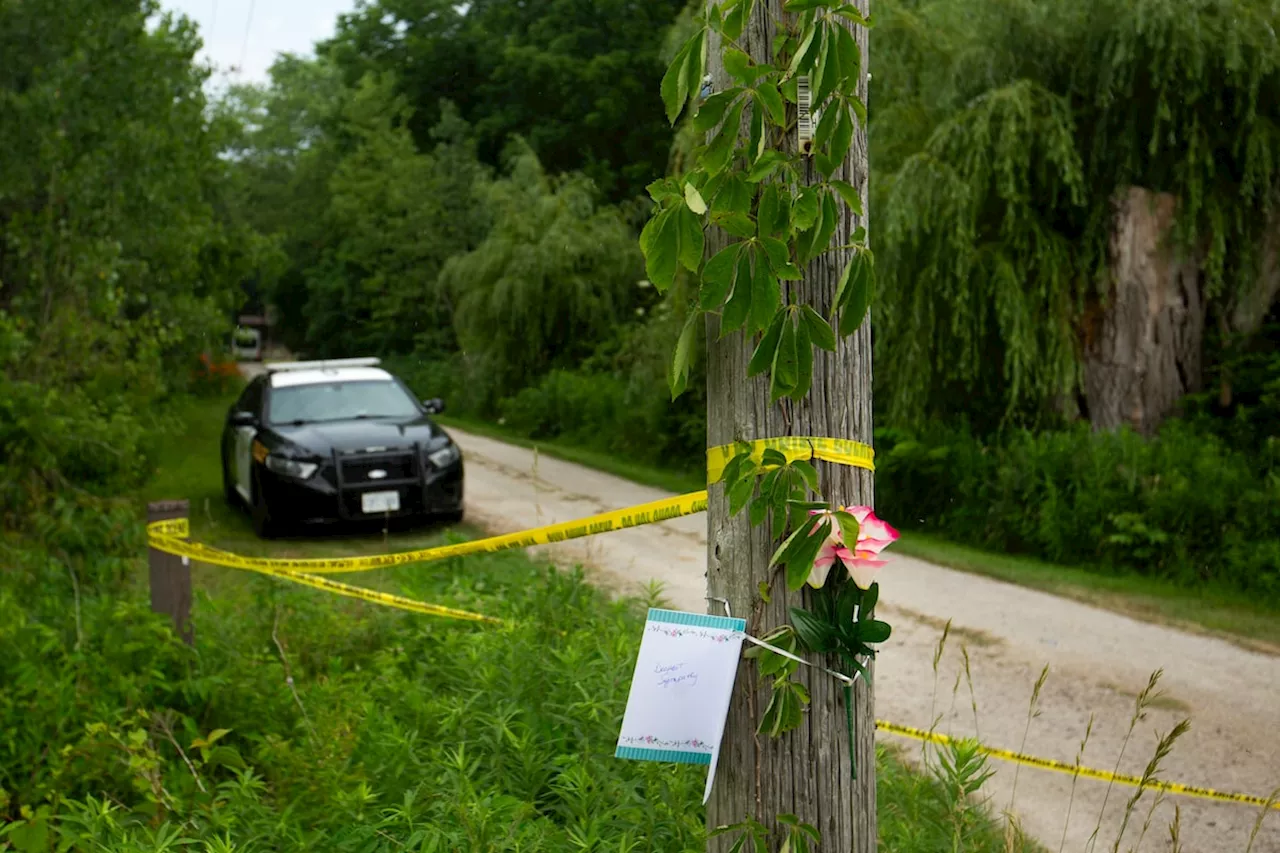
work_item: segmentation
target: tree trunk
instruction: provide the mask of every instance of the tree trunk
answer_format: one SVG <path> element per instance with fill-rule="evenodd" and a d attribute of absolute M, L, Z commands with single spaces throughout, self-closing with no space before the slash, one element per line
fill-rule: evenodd
<path fill-rule="evenodd" d="M 708 811 L 709 826 L 732 824 L 751 817 L 774 829 L 778 814 L 792 814 L 819 829 L 822 851 L 873 853 L 877 847 L 873 695 L 861 679 L 855 691 L 857 780 L 852 779 L 843 689 L 837 681 L 803 666 L 797 675 L 807 686 L 813 699 L 800 728 L 777 739 L 755 732 L 769 698 L 771 681 L 758 679 L 754 662 L 741 662 Z M 707 315 L 708 444 L 714 446 L 752 439 L 792 435 L 847 438 L 872 443 L 870 319 L 832 353 L 816 350 L 810 397 L 797 404 L 770 405 L 767 377 L 746 378 L 753 343 L 738 331 L 720 340 L 718 316 Z M 748 631 L 758 636 L 789 620 L 789 609 L 808 593 L 792 592 L 768 566 L 774 547 L 765 526 L 751 527 L 746 510 L 731 518 L 723 488 L 712 487 L 708 513 L 708 596 L 728 600 L 733 615 L 748 619 Z M 785 284 L 783 289 L 827 315 L 849 251 L 832 251 L 811 263 L 803 281 Z M 825 499 L 841 505 L 872 504 L 874 483 L 869 471 L 820 463 L 819 468 Z M 759 2 L 741 44 L 758 63 L 772 61 L 773 19 L 782 19 L 781 0 Z M 867 153 L 865 129 L 858 127 L 848 159 L 837 175 L 858 188 L 867 210 Z M 728 79 L 719 60 L 719 46 L 713 41 L 707 54 L 714 91 L 726 88 Z M 846 245 L 859 220 L 846 210 L 831 245 Z M 867 34 L 864 28 L 853 29 L 864 60 L 859 95 L 866 100 Z M 707 236 L 709 255 L 724 247 L 727 236 L 715 230 Z M 727 851 L 731 836 L 709 840 L 708 851 Z M 761 600 L 759 584 L 772 581 L 770 602 Z M 723 614 L 722 603 L 709 601 L 709 612 Z M 868 0 L 859 0 L 861 11 L 867 13 Z"/>
<path fill-rule="evenodd" d="M 1225 345 L 1230 348 L 1246 342 L 1258 332 L 1280 293 L 1280 203 L 1268 215 L 1261 240 L 1258 274 L 1251 287 L 1236 295 L 1229 307 L 1219 318 L 1219 326 Z M 1225 408 L 1232 404 L 1232 383 L 1227 364 L 1222 364 L 1218 404 Z"/>
<path fill-rule="evenodd" d="M 1086 329 L 1084 377 L 1089 416 L 1095 429 L 1110 430 L 1127 424 L 1144 434 L 1152 434 L 1175 407 L 1183 395 L 1200 390 L 1205 308 L 1200 282 L 1198 257 L 1181 257 L 1170 236 L 1175 221 L 1176 199 L 1170 195 L 1131 186 L 1113 198 L 1113 226 L 1110 247 L 1110 289 L 1099 314 Z"/>

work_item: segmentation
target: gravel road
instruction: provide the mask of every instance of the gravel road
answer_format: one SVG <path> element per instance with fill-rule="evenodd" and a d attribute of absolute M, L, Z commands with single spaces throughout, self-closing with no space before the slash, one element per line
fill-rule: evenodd
<path fill-rule="evenodd" d="M 932 715 L 942 715 L 937 730 L 1014 750 L 1021 747 L 1033 685 L 1046 663 L 1051 670 L 1022 752 L 1073 763 L 1091 715 L 1096 719 L 1082 763 L 1107 769 L 1115 767 L 1136 697 L 1154 670 L 1163 669 L 1164 696 L 1136 728 L 1119 770 L 1141 775 L 1160 734 L 1188 716 L 1193 725 L 1165 761 L 1161 779 L 1266 796 L 1280 781 L 1280 658 L 1237 648 L 1229 643 L 1131 619 L 1051 595 L 897 556 L 881 575 L 881 609 L 895 626 L 877 661 L 876 717 L 928 729 Z M 452 430 L 467 462 L 467 509 L 471 520 L 498 534 L 567 520 L 662 498 L 667 493 L 491 440 Z M 695 516 L 560 544 L 542 551 L 559 562 L 582 562 L 596 582 L 617 592 L 634 593 L 657 581 L 672 607 L 705 613 L 705 515 Z M 1079 779 L 1068 822 L 1072 777 L 1026 767 L 1015 774 L 1015 766 L 994 761 L 995 776 L 985 790 L 995 811 L 1013 810 L 1027 832 L 1053 850 L 1066 850 L 1083 852 L 1107 800 L 1097 851 L 1112 850 L 1131 788 L 1114 787 L 1108 798 L 1106 783 Z M 1146 794 L 1140 804 L 1118 849 L 1166 850 L 1175 803 L 1181 808 L 1181 849 L 1187 853 L 1244 853 L 1258 810 L 1254 807 L 1171 796 L 1159 805 L 1141 844 L 1137 843 L 1153 796 Z M 1280 813 L 1272 813 L 1252 846 L 1253 853 L 1280 853 Z M 954 622 L 936 680 L 931 659 L 947 619 Z M 882 734 L 881 740 L 901 746 L 909 759 L 919 758 L 919 744 Z M 962 647 L 968 650 L 974 695 L 972 701 L 963 673 Z"/>

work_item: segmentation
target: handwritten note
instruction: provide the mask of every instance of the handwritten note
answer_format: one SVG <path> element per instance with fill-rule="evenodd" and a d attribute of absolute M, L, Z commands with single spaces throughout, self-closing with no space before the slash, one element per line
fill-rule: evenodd
<path fill-rule="evenodd" d="M 615 755 L 619 758 L 708 765 L 709 769 L 703 802 L 709 797 L 743 640 L 746 620 L 659 609 L 649 610 Z"/>

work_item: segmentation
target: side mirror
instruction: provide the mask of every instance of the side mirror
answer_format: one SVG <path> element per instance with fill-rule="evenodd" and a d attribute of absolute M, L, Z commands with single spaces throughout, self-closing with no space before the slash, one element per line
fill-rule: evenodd
<path fill-rule="evenodd" d="M 443 400 L 439 398 L 434 398 L 423 402 L 423 407 L 428 414 L 435 415 L 442 414 L 445 410 L 445 404 Z"/>
<path fill-rule="evenodd" d="M 246 411 L 235 411 L 230 416 L 229 421 L 232 426 L 239 427 L 257 426 L 257 418 L 253 413 Z"/>

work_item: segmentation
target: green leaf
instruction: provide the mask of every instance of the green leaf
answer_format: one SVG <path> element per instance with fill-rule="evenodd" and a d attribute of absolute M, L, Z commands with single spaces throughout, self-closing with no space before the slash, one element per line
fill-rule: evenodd
<path fill-rule="evenodd" d="M 738 49 L 729 46 L 723 53 L 722 57 L 725 70 L 732 76 L 745 85 L 754 81 L 760 75 L 754 71 L 750 55 Z"/>
<path fill-rule="evenodd" d="M 808 394 L 812 384 L 813 368 L 813 347 L 811 338 L 806 324 L 797 318 L 796 338 L 797 372 L 797 382 L 791 393 L 791 398 L 798 401 L 804 399 Z"/>
<path fill-rule="evenodd" d="M 646 272 L 649 278 L 661 292 L 669 288 L 674 278 L 679 254 L 679 241 L 678 230 L 673 221 L 673 208 L 659 213 L 648 221 L 642 230 L 640 238 L 641 249 L 645 257 Z"/>
<path fill-rule="evenodd" d="M 818 47 L 813 80 L 811 82 L 813 96 L 812 104 L 819 107 L 825 103 L 832 93 L 839 81 L 838 74 L 839 67 L 836 52 L 837 41 L 830 34 L 829 28 L 823 27 L 823 37 Z"/>
<path fill-rule="evenodd" d="M 676 213 L 679 241 L 679 260 L 681 264 L 691 271 L 697 270 L 702 263 L 704 252 L 704 237 L 702 220 L 686 206 L 682 206 L 676 209 Z"/>
<path fill-rule="evenodd" d="M 718 191 L 711 202 L 712 217 L 732 213 L 739 213 L 745 216 L 750 214 L 751 206 L 751 190 L 738 174 L 730 172 L 723 175 L 724 179 Z"/>
<path fill-rule="evenodd" d="M 709 259 L 703 268 L 702 283 L 699 295 L 699 304 L 702 310 L 717 310 L 728 296 L 733 286 L 739 253 L 743 244 L 734 242 Z"/>
<path fill-rule="evenodd" d="M 837 208 L 834 195 L 830 193 L 826 193 L 823 198 L 823 212 L 821 224 L 817 231 L 811 250 L 811 257 L 818 257 L 829 248 L 839 222 L 839 212 Z"/>
<path fill-rule="evenodd" d="M 856 544 L 859 534 L 860 526 L 855 517 L 851 514 L 841 510 L 833 513 L 840 530 L 844 542 L 852 551 Z"/>
<path fill-rule="evenodd" d="M 832 627 L 803 608 L 793 607 L 790 611 L 791 620 L 801 641 L 808 650 L 815 653 L 826 653 L 833 650 L 835 637 Z"/>
<path fill-rule="evenodd" d="M 676 54 L 663 77 L 660 86 L 660 91 L 669 123 L 674 124 L 688 98 L 688 85 L 685 71 L 689 55 L 695 41 L 700 39 L 700 33 L 687 41 Z"/>
<path fill-rule="evenodd" d="M 835 0 L 788 0 L 784 6 L 784 10 L 788 12 L 799 12 L 808 11 L 813 9 L 835 5 Z"/>
<path fill-rule="evenodd" d="M 800 472 L 803 480 L 810 490 L 816 493 L 820 493 L 818 473 L 816 469 L 811 463 L 806 460 L 796 460 L 791 463 L 791 467 Z"/>
<path fill-rule="evenodd" d="M 779 283 L 766 260 L 757 254 L 752 286 L 751 304 L 748 321 L 748 332 L 752 334 L 765 329 L 772 320 L 781 299 Z"/>
<path fill-rule="evenodd" d="M 706 203 L 696 187 L 691 183 L 686 182 L 684 186 L 684 196 L 685 202 L 691 212 L 700 216 L 707 212 L 707 207 Z"/>
<path fill-rule="evenodd" d="M 755 236 L 757 227 L 755 221 L 745 214 L 735 212 L 727 215 L 720 215 L 713 217 L 713 224 L 717 225 L 733 236 L 748 239 Z"/>
<path fill-rule="evenodd" d="M 785 454 L 773 448 L 768 448 L 762 453 L 761 466 L 785 466 L 788 464 Z M 778 474 L 780 472 L 774 471 L 771 476 Z"/>
<path fill-rule="evenodd" d="M 861 627 L 860 634 L 862 641 L 866 643 L 882 643 L 891 637 L 891 627 L 888 623 L 878 620 L 871 620 L 869 621 L 860 623 Z"/>
<path fill-rule="evenodd" d="M 762 374 L 772 365 L 779 342 L 783 323 L 786 317 L 786 311 L 778 311 L 756 348 L 749 363 L 747 374 L 749 378 Z"/>
<path fill-rule="evenodd" d="M 680 396 L 686 388 L 688 379 L 690 362 L 695 332 L 699 324 L 700 312 L 696 311 L 691 311 L 679 337 L 673 358 L 668 379 L 673 400 Z"/>
<path fill-rule="evenodd" d="M 725 16 L 722 28 L 722 33 L 728 41 L 736 41 L 741 37 L 747 18 L 744 2 L 737 2 Z"/>
<path fill-rule="evenodd" d="M 873 262 L 870 253 L 865 251 L 855 251 L 845 271 L 838 289 L 836 307 L 839 312 L 839 332 L 841 336 L 850 335 L 860 327 L 866 315 L 871 302 L 874 280 Z"/>
<path fill-rule="evenodd" d="M 831 176 L 843 163 L 851 145 L 854 128 L 852 117 L 848 109 L 839 105 L 837 119 L 835 128 L 833 132 L 829 148 L 826 153 L 815 159 L 818 168 L 826 176 Z"/>
<path fill-rule="evenodd" d="M 796 340 L 795 325 L 788 315 L 782 326 L 780 337 L 771 371 L 771 403 L 776 403 L 778 399 L 788 395 L 796 387 L 798 379 L 798 358 L 796 350 Z"/>
<path fill-rule="evenodd" d="M 834 352 L 836 347 L 836 339 L 835 334 L 830 325 L 810 306 L 806 304 L 801 308 L 801 317 L 809 333 L 810 338 L 815 345 L 827 351 Z"/>
<path fill-rule="evenodd" d="M 747 156 L 748 164 L 752 164 L 766 151 L 766 137 L 764 131 L 764 124 L 763 111 L 753 105 L 748 139 Z"/>
<path fill-rule="evenodd" d="M 816 23 L 811 20 L 806 25 L 786 73 L 787 78 L 793 77 L 798 73 L 808 57 L 813 42 L 818 30 Z"/>
<path fill-rule="evenodd" d="M 777 184 L 768 184 L 762 191 L 757 213 L 758 227 L 759 236 L 764 237 L 774 234 L 777 230 L 777 223 L 779 216 L 779 193 Z"/>
<path fill-rule="evenodd" d="M 750 506 L 750 522 L 753 527 L 758 526 L 766 520 L 769 508 L 768 503 L 762 498 L 758 498 L 753 500 Z"/>
<path fill-rule="evenodd" d="M 651 198 L 656 202 L 660 204 L 664 201 L 678 198 L 680 193 L 678 183 L 674 180 L 670 178 L 663 178 L 651 182 L 646 188 Z"/>
<path fill-rule="evenodd" d="M 866 27 L 870 25 L 868 19 L 861 14 L 857 7 L 851 4 L 843 4 L 836 8 L 835 13 L 862 26 Z"/>
<path fill-rule="evenodd" d="M 786 122 L 785 109 L 782 97 L 777 87 L 771 83 L 765 82 L 754 90 L 756 98 L 767 113 L 771 121 L 777 126 L 784 126 Z"/>
<path fill-rule="evenodd" d="M 712 94 L 699 106 L 698 112 L 694 120 L 694 128 L 697 133 L 704 134 L 709 132 L 720 124 L 729 108 L 742 91 L 740 87 L 730 89 Z"/>
<path fill-rule="evenodd" d="M 833 180 L 829 182 L 831 187 L 837 192 L 854 215 L 861 215 L 863 211 L 861 197 L 857 190 L 853 186 L 847 182 L 842 180 Z"/>
<path fill-rule="evenodd" d="M 827 109 L 823 109 L 818 117 L 813 143 L 815 151 L 826 146 L 832 135 L 839 120 L 839 116 L 842 110 L 841 105 L 837 102 L 829 105 Z"/>
<path fill-rule="evenodd" d="M 702 157 L 702 164 L 712 178 L 724 170 L 732 158 L 740 131 L 742 112 L 746 104 L 744 100 L 734 105 L 724 123 L 710 143 L 705 147 Z"/>
<path fill-rule="evenodd" d="M 762 580 L 758 585 L 758 593 L 761 599 L 766 605 L 771 601 L 771 595 L 768 582 Z"/>
<path fill-rule="evenodd" d="M 751 307 L 753 283 L 750 260 L 753 252 L 749 250 L 740 253 L 734 287 L 722 313 L 721 328 L 721 335 L 736 331 L 745 325 Z"/>
<path fill-rule="evenodd" d="M 761 241 L 773 270 L 779 280 L 800 280 L 802 277 L 800 272 L 790 260 L 790 250 L 786 243 L 776 238 L 770 237 L 764 237 Z"/>
<path fill-rule="evenodd" d="M 736 516 L 750 499 L 755 488 L 755 477 L 745 477 L 730 486 L 729 491 L 730 516 Z"/>
<path fill-rule="evenodd" d="M 816 189 L 812 187 L 805 187 L 801 191 L 792 208 L 791 219 L 793 225 L 797 231 L 805 231 L 813 227 L 817 220 L 820 213 L 820 197 Z"/>
<path fill-rule="evenodd" d="M 769 566 L 784 565 L 801 549 L 809 533 L 820 520 L 819 516 L 806 516 L 801 524 L 797 525 L 795 529 L 778 547 L 771 558 Z"/>
<path fill-rule="evenodd" d="M 860 618 L 866 618 L 873 614 L 878 600 L 880 589 L 878 583 L 873 582 L 869 588 L 862 594 L 861 609 L 859 614 Z"/>
<path fill-rule="evenodd" d="M 788 157 L 780 151 L 770 150 L 763 153 L 756 161 L 747 174 L 747 182 L 758 183 L 770 177 Z"/>
<path fill-rule="evenodd" d="M 237 770 L 243 770 L 248 766 L 241 754 L 235 748 L 228 746 L 217 746 L 210 750 L 207 760 L 207 764 L 224 766 Z"/>
<path fill-rule="evenodd" d="M 861 66 L 861 55 L 852 32 L 843 26 L 835 27 L 837 34 L 837 58 L 839 67 L 840 77 L 848 83 L 850 90 L 856 90 Z"/>
<path fill-rule="evenodd" d="M 686 59 L 685 68 L 686 82 L 685 86 L 688 94 L 696 100 L 703 86 L 703 78 L 705 74 L 706 51 L 706 32 L 705 28 L 700 28 L 691 40 L 691 47 Z"/>

